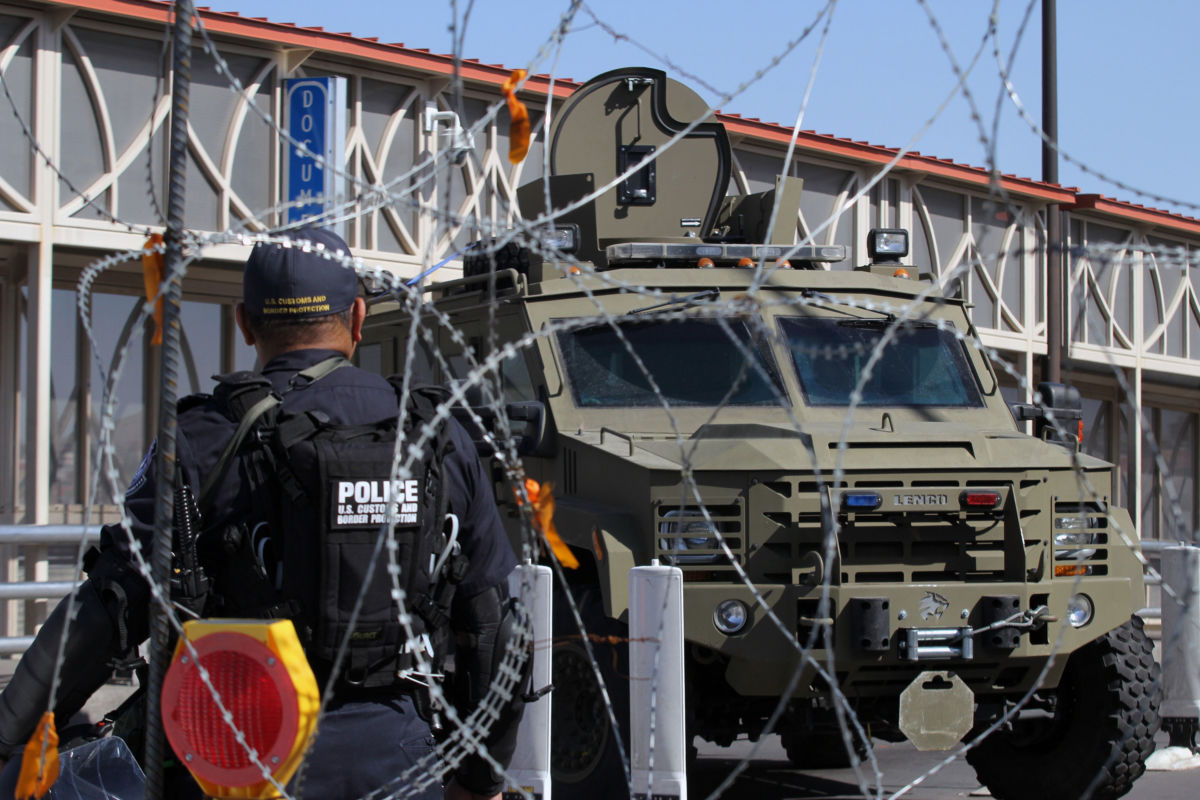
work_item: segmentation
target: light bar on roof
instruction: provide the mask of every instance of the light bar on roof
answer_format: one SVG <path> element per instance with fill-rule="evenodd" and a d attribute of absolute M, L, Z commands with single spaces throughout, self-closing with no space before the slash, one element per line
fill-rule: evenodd
<path fill-rule="evenodd" d="M 771 267 L 777 260 L 785 258 L 794 262 L 836 262 L 846 259 L 846 249 L 843 245 L 809 246 L 796 248 L 780 245 L 742 244 L 630 242 L 610 245 L 605 249 L 609 264 L 624 264 L 649 261 L 657 262 L 668 261 L 695 263 L 700 258 L 710 258 L 719 266 L 734 266 L 744 257 Z"/>

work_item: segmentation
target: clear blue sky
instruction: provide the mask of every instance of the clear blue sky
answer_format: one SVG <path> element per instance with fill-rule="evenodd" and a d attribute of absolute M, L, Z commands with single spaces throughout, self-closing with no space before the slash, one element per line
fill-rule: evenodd
<path fill-rule="evenodd" d="M 475 0 L 466 23 L 462 56 L 581 80 L 622 65 L 663 67 L 723 110 L 790 125 L 795 122 L 821 43 L 824 0 L 590 0 L 576 15 L 561 50 L 537 56 L 570 4 L 569 0 Z M 1059 136 L 1064 151 L 1088 166 L 1143 191 L 1200 205 L 1194 151 L 1199 104 L 1195 82 L 1200 76 L 1200 4 L 1191 0 L 1058 0 Z M 801 128 L 894 147 L 910 143 L 958 82 L 929 17 L 936 18 L 960 67 L 967 67 L 984 38 L 994 4 L 985 0 L 840 0 L 836 5 Z M 455 7 L 460 22 L 469 2 L 442 0 L 226 0 L 213 8 L 338 31 L 449 53 L 453 50 L 450 28 Z M 993 41 L 988 41 L 967 82 L 982 119 L 978 124 L 961 92 L 913 147 L 924 153 L 984 167 L 989 157 L 980 132 L 991 138 L 1001 84 Z M 1035 119 L 1041 119 L 1041 0 L 999 0 L 996 18 L 1001 57 L 1007 62 L 1017 44 L 1012 79 L 1017 93 Z M 996 154 L 1001 172 L 1041 178 L 1041 142 L 1005 97 L 1000 107 Z M 1172 206 L 1108 183 L 1061 160 L 1060 183 L 1160 208 Z M 757 83 L 725 102 L 720 95 L 732 94 L 815 22 L 818 27 Z M 1018 42 L 1022 18 L 1031 7 L 1030 20 Z M 1200 208 L 1176 207 L 1187 215 L 1200 217 Z"/>

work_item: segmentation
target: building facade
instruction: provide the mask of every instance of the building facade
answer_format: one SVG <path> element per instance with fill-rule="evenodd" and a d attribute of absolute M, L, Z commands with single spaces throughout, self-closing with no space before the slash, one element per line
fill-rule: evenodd
<path fill-rule="evenodd" d="M 151 328 L 138 322 L 145 300 L 140 261 L 124 258 L 163 226 L 170 77 L 168 4 L 146 0 L 0 3 L 0 400 L 0 523 L 78 522 L 94 496 L 93 521 L 113 515 L 111 484 L 132 475 L 155 430 L 158 378 Z M 1131 508 L 1143 538 L 1191 538 L 1196 531 L 1200 379 L 1200 285 L 1189 254 L 1200 245 L 1200 221 L 1062 187 L 838 138 L 800 132 L 788 173 L 805 179 L 796 237 L 847 245 L 850 264 L 866 262 L 865 234 L 871 227 L 904 227 L 913 231 L 913 259 L 946 283 L 958 281 L 1013 400 L 1028 398 L 1046 351 L 1046 208 L 1055 203 L 1063 211 L 1070 244 L 1063 311 L 1068 342 L 1063 372 L 1086 396 L 1085 449 L 1120 465 L 1112 497 Z M 262 231 L 279 223 L 284 143 L 275 122 L 282 118 L 284 77 L 337 75 L 347 78 L 346 192 L 358 205 L 345 223 L 346 239 L 361 258 L 407 277 L 417 275 L 512 220 L 516 188 L 541 176 L 541 118 L 578 84 L 534 75 L 524 89 L 535 133 L 528 158 L 516 166 L 507 161 L 509 119 L 501 101 L 508 68 L 463 62 L 427 51 L 204 10 L 192 58 L 185 226 L 199 235 Z M 244 245 L 222 244 L 204 247 L 184 282 L 182 393 L 207 389 L 211 374 L 252 364 L 253 354 L 235 335 L 231 306 L 239 298 Z M 784 170 L 791 128 L 722 114 L 734 146 L 733 192 L 761 191 Z M 430 114 L 453 109 L 473 135 L 468 159 L 438 170 L 427 165 L 445 154 L 451 139 Z M 116 457 L 95 471 L 105 381 L 117 387 L 111 435 Z M 80 315 L 79 278 L 87 277 L 86 318 Z M 453 277 L 453 259 L 433 279 Z"/>

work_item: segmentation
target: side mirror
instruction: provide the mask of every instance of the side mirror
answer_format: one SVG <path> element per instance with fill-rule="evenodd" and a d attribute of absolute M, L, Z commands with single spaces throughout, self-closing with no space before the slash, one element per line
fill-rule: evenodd
<path fill-rule="evenodd" d="M 511 426 L 518 455 L 525 456 L 549 456 L 553 454 L 554 438 L 550 430 L 549 417 L 545 404 L 539 400 L 510 402 L 503 407 L 506 418 L 512 423 L 518 423 Z M 496 434 L 498 430 L 496 409 L 485 403 L 480 387 L 472 387 L 465 396 L 467 407 L 458 406 L 452 409 L 454 415 L 468 432 L 481 456 L 491 456 L 495 451 L 485 438 L 484 427 L 488 433 Z M 483 424 L 484 428 L 477 424 L 471 413 L 475 414 Z"/>
<path fill-rule="evenodd" d="M 548 431 L 548 416 L 545 404 L 541 400 L 510 402 L 506 407 L 506 415 L 511 422 L 524 423 L 524 430 L 517 438 L 517 451 L 519 455 L 545 456 L 552 455 L 553 438 Z M 515 429 L 514 436 L 518 436 Z"/>
<path fill-rule="evenodd" d="M 1054 382 L 1042 382 L 1037 385 L 1036 404 L 1015 403 L 1009 407 L 1017 422 L 1033 420 L 1035 424 L 1035 435 L 1047 441 L 1078 448 L 1082 440 L 1082 429 L 1083 411 L 1081 395 L 1076 387 Z"/>

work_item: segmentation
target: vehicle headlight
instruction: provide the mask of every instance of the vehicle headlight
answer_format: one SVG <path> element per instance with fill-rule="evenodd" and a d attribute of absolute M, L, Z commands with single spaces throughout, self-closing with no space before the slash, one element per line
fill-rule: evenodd
<path fill-rule="evenodd" d="M 715 523 L 694 517 L 700 512 L 691 510 L 672 510 L 664 514 L 665 519 L 659 526 L 659 549 L 664 552 L 663 561 L 674 564 L 698 564 L 715 563 L 723 558 L 723 552 L 694 552 L 690 553 L 685 551 L 711 551 L 720 549 L 719 531 Z"/>
<path fill-rule="evenodd" d="M 714 612 L 714 623 L 718 630 L 727 635 L 735 635 L 744 629 L 749 620 L 749 610 L 745 603 L 736 599 L 727 599 L 718 604 Z"/>
<path fill-rule="evenodd" d="M 1076 549 L 1055 550 L 1055 558 L 1060 561 L 1067 560 L 1076 560 L 1092 558 L 1096 555 L 1097 549 L 1093 547 L 1078 547 L 1082 545 L 1092 545 L 1097 543 L 1097 535 L 1093 533 L 1077 532 L 1066 532 L 1062 533 L 1056 533 L 1054 537 L 1055 545 L 1059 547 L 1072 547 Z"/>
<path fill-rule="evenodd" d="M 1094 604 L 1088 595 L 1080 593 L 1071 596 L 1067 605 L 1067 620 L 1072 627 L 1079 628 L 1085 626 L 1092 620 L 1094 613 Z"/>
<path fill-rule="evenodd" d="M 1106 520 L 1104 517 L 1098 517 L 1075 515 L 1069 516 L 1056 516 L 1054 522 L 1054 526 L 1056 530 L 1080 530 L 1104 527 Z"/>

